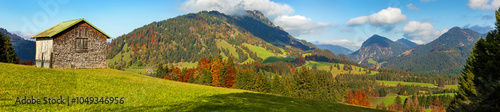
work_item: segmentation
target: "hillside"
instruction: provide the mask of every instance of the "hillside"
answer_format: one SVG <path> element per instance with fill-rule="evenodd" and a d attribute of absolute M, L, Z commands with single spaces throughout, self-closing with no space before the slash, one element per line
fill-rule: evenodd
<path fill-rule="evenodd" d="M 400 69 L 413 72 L 424 73 L 429 73 L 456 74 L 460 74 L 462 69 L 471 50 L 477 40 L 481 38 L 481 34 L 468 29 L 462 29 L 458 27 L 454 27 L 433 41 L 427 44 L 423 45 L 419 45 L 406 51 L 392 59 L 388 61 L 385 65 L 386 67 L 394 69 Z"/>
<path fill-rule="evenodd" d="M 373 109 L 323 101 L 309 100 L 272 95 L 242 90 L 205 86 L 166 80 L 112 69 L 45 69 L 28 66 L 0 63 L 0 79 L 3 79 L 0 85 L 0 111 L 330 111 L 334 112 L 363 111 L 382 111 Z M 57 98 L 61 96 L 64 98 L 85 97 L 124 97 L 124 104 L 72 104 L 68 105 L 46 104 L 34 104 L 26 105 L 15 104 L 16 97 L 24 97 L 24 96 L 37 98 L 48 97 Z"/>
<path fill-rule="evenodd" d="M 17 57 L 23 61 L 32 60 L 30 61 L 35 61 L 36 45 L 37 44 L 33 41 L 27 40 L 15 34 L 13 34 L 7 31 L 6 29 L 0 28 L 0 32 L 8 35 L 13 47 L 14 47 L 14 52 L 19 56 Z"/>
<path fill-rule="evenodd" d="M 260 56 L 253 51 L 244 48 L 244 43 L 262 48 L 274 54 L 282 54 L 294 52 L 302 52 L 308 50 L 315 49 L 315 46 L 303 40 L 296 39 L 279 27 L 274 25 L 259 11 L 247 11 L 245 15 L 227 15 L 214 11 L 204 11 L 196 13 L 192 13 L 161 21 L 151 23 L 142 27 L 136 29 L 129 33 L 113 39 L 109 46 L 107 58 L 110 68 L 134 67 L 152 66 L 161 63 L 197 62 L 201 57 L 216 56 L 220 54 L 224 57 L 231 56 L 235 56 L 235 61 L 239 63 L 256 61 L 261 62 L 265 60 L 267 56 Z"/>
<path fill-rule="evenodd" d="M 404 45 L 403 46 L 409 47 L 407 48 L 412 48 L 418 45 L 418 44 L 415 43 L 411 41 L 404 38 L 400 38 L 402 39 L 398 39 L 397 41 L 394 42 Z"/>
<path fill-rule="evenodd" d="M 374 35 L 368 39 L 364 42 L 363 43 L 360 49 L 356 51 L 349 55 L 350 59 L 357 63 L 364 64 L 368 63 L 369 58 L 370 59 L 376 60 L 384 60 L 389 58 L 390 57 L 395 56 L 401 53 L 409 48 L 401 44 L 394 42 L 388 38 L 377 35 Z"/>
<path fill-rule="evenodd" d="M 317 47 L 323 49 L 327 49 L 331 51 L 332 52 L 337 55 L 340 54 L 348 55 L 352 53 L 353 51 L 344 47 L 338 45 L 326 44 L 321 44 L 319 45 L 314 45 Z"/>

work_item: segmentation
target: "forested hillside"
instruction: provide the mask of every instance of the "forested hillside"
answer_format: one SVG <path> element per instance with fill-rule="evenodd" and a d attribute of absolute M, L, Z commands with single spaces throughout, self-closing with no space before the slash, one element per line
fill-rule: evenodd
<path fill-rule="evenodd" d="M 435 40 L 429 43 L 424 45 L 420 45 L 406 51 L 394 58 L 388 61 L 385 65 L 385 67 L 396 69 L 421 73 L 444 74 L 460 74 L 462 69 L 471 50 L 475 42 L 481 38 L 481 34 L 468 29 L 462 29 L 458 27 L 454 27 L 445 33 Z"/>
<path fill-rule="evenodd" d="M 255 61 L 260 62 L 264 61 L 268 57 L 256 56 L 261 51 L 255 51 L 247 49 L 252 47 L 263 48 L 270 55 L 287 57 L 294 53 L 298 54 L 306 50 L 315 49 L 314 45 L 302 40 L 295 39 L 282 29 L 273 25 L 260 11 L 247 11 L 245 15 L 231 16 L 215 11 L 204 11 L 196 13 L 192 13 L 161 21 L 152 23 L 136 29 L 129 33 L 118 37 L 111 42 L 107 51 L 108 65 L 111 68 L 120 68 L 134 66 L 149 66 L 161 63 L 195 62 L 205 56 L 216 56 L 220 54 L 225 58 L 229 56 L 235 56 L 235 63 L 251 62 Z"/>

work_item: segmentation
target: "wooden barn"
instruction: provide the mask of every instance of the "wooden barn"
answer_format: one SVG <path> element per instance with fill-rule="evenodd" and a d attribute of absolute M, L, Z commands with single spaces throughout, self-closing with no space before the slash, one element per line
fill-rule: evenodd
<path fill-rule="evenodd" d="M 87 21 L 83 19 L 78 19 L 66 21 L 60 23 L 32 37 L 36 39 L 36 54 L 35 58 L 37 67 L 58 68 L 76 68 L 80 69 L 87 68 L 106 68 L 106 45 L 107 47 L 106 39 L 110 39 L 110 36 L 109 36 Z"/>

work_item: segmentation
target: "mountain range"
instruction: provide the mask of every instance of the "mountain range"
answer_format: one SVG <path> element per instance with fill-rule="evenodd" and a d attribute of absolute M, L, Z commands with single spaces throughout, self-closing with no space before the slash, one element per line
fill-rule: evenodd
<path fill-rule="evenodd" d="M 17 54 L 18 58 L 22 60 L 23 61 L 29 61 L 27 60 L 35 61 L 36 45 L 37 44 L 33 41 L 27 40 L 15 34 L 9 32 L 5 29 L 4 28 L 0 28 L 0 32 L 4 34 L 4 35 L 6 34 L 8 35 L 13 47 L 14 47 L 14 52 Z"/>
<path fill-rule="evenodd" d="M 360 49 L 356 51 L 349 55 L 350 59 L 355 62 L 361 64 L 366 64 L 371 60 L 386 60 L 391 57 L 395 56 L 401 53 L 410 48 L 410 46 L 414 45 L 415 44 L 410 41 L 405 41 L 400 39 L 397 43 L 385 37 L 381 36 L 375 34 L 362 43 L 362 45 Z"/>
<path fill-rule="evenodd" d="M 474 31 L 467 29 L 462 29 L 458 27 L 453 27 L 447 32 L 443 34 L 436 39 L 424 45 L 419 45 L 407 50 L 400 54 L 387 61 L 384 66 L 389 68 L 422 73 L 454 74 L 460 74 L 461 70 L 465 64 L 466 60 L 477 40 L 479 40 L 483 35 Z"/>

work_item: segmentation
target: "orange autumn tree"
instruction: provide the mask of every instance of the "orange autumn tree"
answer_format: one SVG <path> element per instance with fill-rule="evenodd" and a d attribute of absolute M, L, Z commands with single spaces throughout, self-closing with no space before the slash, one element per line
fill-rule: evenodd
<path fill-rule="evenodd" d="M 343 102 L 346 103 L 351 104 L 355 104 L 354 94 L 353 94 L 351 90 L 348 90 L 345 101 Z"/>
<path fill-rule="evenodd" d="M 211 67 L 210 71 L 212 78 L 212 86 L 221 87 L 223 87 L 223 85 L 219 84 L 219 79 L 221 74 L 221 70 L 224 66 L 224 64 L 222 62 L 222 58 L 219 54 L 219 58 L 213 62 L 211 64 L 210 69 Z"/>
<path fill-rule="evenodd" d="M 189 80 L 194 77 L 193 76 L 193 75 L 195 71 L 195 69 L 188 69 L 186 73 L 184 75 L 183 82 L 191 82 Z"/>
<path fill-rule="evenodd" d="M 370 103 L 368 99 L 368 94 L 364 91 L 357 90 L 355 93 L 355 100 L 356 100 L 358 104 L 355 105 L 358 105 L 368 107 L 370 107 Z"/>
<path fill-rule="evenodd" d="M 370 101 L 368 99 L 368 93 L 364 92 L 366 91 L 357 90 L 353 95 L 352 91 L 349 90 L 344 103 L 347 103 L 357 105 L 368 107 L 370 107 Z"/>
<path fill-rule="evenodd" d="M 224 81 L 225 83 L 224 87 L 228 88 L 232 88 L 234 85 L 236 76 L 235 71 L 233 67 L 234 66 L 227 65 L 226 67 L 226 71 L 225 71 L 227 75 L 228 76 L 224 77 Z"/>
<path fill-rule="evenodd" d="M 431 108 L 432 108 L 432 112 L 444 112 L 445 110 L 445 108 L 442 104 L 439 98 L 436 98 L 433 102 Z"/>
<path fill-rule="evenodd" d="M 224 81 L 224 87 L 228 88 L 232 88 L 234 86 L 236 75 L 234 68 L 235 64 L 234 62 L 234 58 L 232 56 L 228 56 L 227 60 L 228 61 L 223 64 L 225 64 L 223 81 Z"/>

